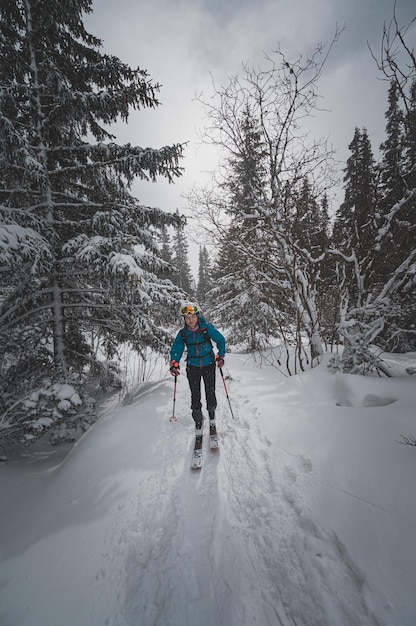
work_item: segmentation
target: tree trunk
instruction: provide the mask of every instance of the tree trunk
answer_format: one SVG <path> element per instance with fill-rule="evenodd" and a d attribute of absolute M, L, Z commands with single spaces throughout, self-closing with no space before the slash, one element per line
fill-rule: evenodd
<path fill-rule="evenodd" d="M 67 374 L 67 366 L 65 354 L 64 329 L 63 304 L 62 295 L 62 289 L 59 281 L 56 276 L 53 280 L 53 293 L 52 308 L 53 330 L 54 361 L 57 369 L 65 378 Z"/>

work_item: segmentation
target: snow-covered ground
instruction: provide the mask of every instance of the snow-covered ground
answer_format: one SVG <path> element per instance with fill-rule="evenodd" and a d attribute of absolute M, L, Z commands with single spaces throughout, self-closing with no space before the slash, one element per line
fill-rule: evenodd
<path fill-rule="evenodd" d="M 228 388 L 235 419 L 231 415 L 220 376 L 217 381 L 220 451 L 210 451 L 205 440 L 203 470 L 190 471 L 194 427 L 189 415 L 189 393 L 185 375 L 179 376 L 176 408 L 177 422 L 168 421 L 172 411 L 173 385 L 171 378 L 138 387 L 128 406 L 112 407 L 63 458 L 61 447 L 46 454 L 28 448 L 24 460 L 11 457 L 0 468 L 1 509 L 0 526 L 0 626 L 311 626 L 416 625 L 416 508 L 415 487 L 416 447 L 398 444 L 401 435 L 416 435 L 416 376 L 405 375 L 392 379 L 345 375 L 328 370 L 325 361 L 314 370 L 289 378 L 243 354 L 227 354 L 225 372 L 229 373 Z M 395 364 L 415 364 L 416 355 L 401 356 Z"/>

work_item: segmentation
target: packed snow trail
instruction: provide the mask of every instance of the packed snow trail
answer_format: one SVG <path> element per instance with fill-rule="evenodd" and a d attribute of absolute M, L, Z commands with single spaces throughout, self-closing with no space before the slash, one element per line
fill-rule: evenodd
<path fill-rule="evenodd" d="M 173 387 L 170 379 L 150 386 L 130 399 L 130 404 L 110 412 L 86 433 L 63 462 L 45 471 L 41 463 L 30 475 L 5 467 L 11 480 L 26 480 L 27 497 L 13 504 L 23 512 L 17 537 L 5 511 L 1 533 L 5 544 L 0 582 L 0 623 L 5 626 L 195 626 L 389 626 L 394 623 L 412 626 L 411 608 L 402 607 L 403 620 L 395 621 L 395 609 L 379 589 L 375 589 L 331 524 L 321 523 L 311 502 L 318 489 L 328 493 L 329 484 L 322 484 L 310 459 L 282 445 L 290 428 L 298 428 L 303 416 L 309 420 L 314 405 L 330 400 L 332 416 L 339 398 L 352 403 L 347 389 L 337 390 L 337 379 L 324 372 L 327 397 L 314 399 L 314 387 L 301 378 L 267 381 L 264 371 L 247 365 L 245 355 L 228 355 L 227 364 L 233 377 L 227 384 L 236 420 L 232 416 L 219 379 L 217 421 L 220 443 L 220 450 L 209 450 L 209 438 L 205 436 L 203 468 L 195 472 L 190 469 L 195 429 L 189 414 L 189 391 L 184 374 L 178 384 L 176 422 L 170 422 Z M 376 508 L 386 524 L 394 514 L 367 499 L 348 493 L 366 515 Z M 397 557 L 402 566 L 406 557 L 400 550 Z M 11 495 L 17 484 L 10 483 Z"/>
<path fill-rule="evenodd" d="M 140 479 L 127 507 L 120 511 L 120 519 L 110 533 L 113 541 L 120 549 L 112 550 L 115 560 L 108 569 L 114 575 L 122 610 L 115 623 L 148 626 L 191 626 L 292 625 L 377 624 L 366 601 L 365 580 L 350 561 L 339 541 L 319 529 L 308 515 L 305 480 L 311 470 L 310 461 L 273 450 L 259 427 L 255 400 L 243 394 L 244 385 L 230 382 L 236 419 L 232 420 L 227 403 L 218 388 L 219 405 L 217 420 L 220 437 L 220 451 L 210 451 L 205 436 L 203 469 L 196 474 L 189 469 L 194 436 L 193 423 L 189 416 L 189 396 L 183 376 L 177 400 L 177 422 L 169 423 L 169 384 L 158 392 L 167 394 L 166 406 L 161 409 L 161 434 L 153 441 L 155 468 Z M 267 393 L 267 389 L 261 390 L 261 372 L 256 391 Z M 285 405 L 275 411 L 286 412 Z"/>

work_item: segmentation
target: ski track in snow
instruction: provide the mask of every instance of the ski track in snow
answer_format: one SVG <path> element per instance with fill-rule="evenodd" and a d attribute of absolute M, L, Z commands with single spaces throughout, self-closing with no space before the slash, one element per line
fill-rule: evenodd
<path fill-rule="evenodd" d="M 170 423 L 168 400 L 165 415 L 161 416 L 161 431 L 154 453 L 159 468 L 144 471 L 137 484 L 137 489 L 119 508 L 119 514 L 107 537 L 106 565 L 101 573 L 115 597 L 118 613 L 101 616 L 103 626 L 267 626 L 371 626 L 379 624 L 373 615 L 365 578 L 354 564 L 339 539 L 318 528 L 308 513 L 308 481 L 314 472 L 310 459 L 294 456 L 272 444 L 257 425 L 258 411 L 254 400 L 244 396 L 241 385 L 230 382 L 229 387 L 235 419 L 231 417 L 228 404 L 219 385 L 217 391 L 219 403 L 217 414 L 220 450 L 209 450 L 207 419 L 204 424 L 203 469 L 190 470 L 194 431 L 189 409 L 189 394 L 182 389 L 177 401 L 178 421 Z M 98 598 L 97 604 L 109 606 L 108 600 Z M 283 404 L 275 412 L 285 411 Z"/>

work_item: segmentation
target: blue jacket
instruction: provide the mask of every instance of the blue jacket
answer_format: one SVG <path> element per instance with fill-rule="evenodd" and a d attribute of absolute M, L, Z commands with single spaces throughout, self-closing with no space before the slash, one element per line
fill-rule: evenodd
<path fill-rule="evenodd" d="M 191 331 L 185 326 L 178 332 L 170 351 L 170 359 L 179 362 L 183 354 L 186 344 L 187 348 L 187 364 L 194 367 L 205 367 L 215 362 L 215 357 L 211 343 L 206 341 L 205 336 L 204 329 L 207 329 L 209 338 L 213 340 L 217 346 L 219 356 L 225 357 L 225 339 L 221 333 L 211 324 L 207 323 L 203 317 L 199 315 L 199 323 L 196 331 Z M 183 331 L 185 331 L 186 340 L 184 343 Z"/>

